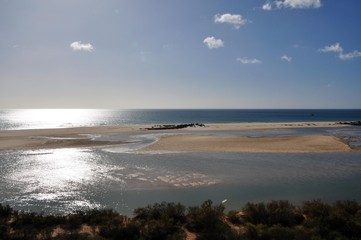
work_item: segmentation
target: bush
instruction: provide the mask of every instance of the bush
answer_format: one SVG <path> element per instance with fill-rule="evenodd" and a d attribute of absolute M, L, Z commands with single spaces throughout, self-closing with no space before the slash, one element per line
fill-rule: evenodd
<path fill-rule="evenodd" d="M 304 218 L 300 212 L 291 204 L 287 201 L 273 201 L 267 204 L 268 216 L 268 225 L 272 226 L 273 225 L 280 225 L 286 227 L 291 227 L 300 224 L 304 219 Z"/>
<path fill-rule="evenodd" d="M 224 211 L 225 207 L 221 204 L 220 205 L 212 206 L 212 202 L 213 201 L 209 200 L 204 202 L 201 206 L 202 207 L 195 206 L 197 207 L 190 207 L 188 210 L 188 218 L 189 220 L 188 227 L 196 231 L 215 228 L 217 224 L 223 223 L 222 219 L 224 215 Z"/>
<path fill-rule="evenodd" d="M 267 226 L 262 224 L 258 224 L 256 225 L 251 223 L 247 223 L 246 226 L 246 230 L 244 235 L 245 239 L 256 240 L 260 240 L 267 239 L 267 237 L 265 232 L 267 231 Z"/>
<path fill-rule="evenodd" d="M 300 228 L 294 228 L 284 227 L 280 225 L 274 225 L 270 227 L 266 225 L 260 224 L 256 225 L 249 223 L 247 223 L 244 235 L 245 239 L 250 240 L 299 240 L 312 239 L 316 240 L 312 234 L 308 231 L 304 229 Z"/>
<path fill-rule="evenodd" d="M 361 233 L 361 205 L 355 201 L 339 201 L 332 205 L 317 200 L 305 202 L 301 208 L 297 208 L 286 201 L 274 201 L 267 203 L 248 203 L 243 207 L 244 215 L 240 218 L 236 211 L 230 211 L 227 217 L 231 222 L 245 227 L 243 234 L 239 235 L 227 223 L 223 204 L 215 205 L 209 199 L 200 206 L 190 207 L 187 212 L 182 204 L 168 203 L 155 204 L 135 210 L 135 217 L 131 219 L 120 215 L 112 210 L 93 210 L 85 212 L 80 211 L 66 216 L 45 216 L 41 214 L 18 212 L 13 210 L 8 206 L 0 205 L 0 240 L 15 239 L 50 239 L 52 231 L 58 226 L 70 230 L 54 239 L 104 239 L 151 240 L 155 239 L 178 240 L 185 239 L 184 226 L 196 233 L 198 240 L 225 240 L 248 239 L 253 240 L 292 239 L 297 240 L 310 239 L 314 240 L 329 239 L 360 239 Z M 100 231 L 98 235 L 91 237 L 85 234 L 80 234 L 79 231 L 82 224 L 98 227 Z"/>
<path fill-rule="evenodd" d="M 198 239 L 207 239 L 211 240 L 213 239 L 217 240 L 226 239 L 237 239 L 237 236 L 224 221 L 224 212 L 223 214 L 225 208 L 223 204 L 212 206 L 212 201 L 208 200 L 203 203 L 200 207 L 190 207 L 188 210 L 188 228 L 194 231 L 200 232 L 201 233 Z"/>
<path fill-rule="evenodd" d="M 185 208 L 183 205 L 179 204 L 162 202 L 161 204 L 156 203 L 152 206 L 150 205 L 144 208 L 139 208 L 134 211 L 135 215 L 135 219 L 142 221 L 158 220 L 163 219 L 167 219 L 176 225 L 179 225 L 184 223 L 186 219 L 185 214 Z"/>
<path fill-rule="evenodd" d="M 261 224 L 269 226 L 280 225 L 286 227 L 291 227 L 300 224 L 304 219 L 301 213 L 291 204 L 287 201 L 272 201 L 266 205 L 263 203 L 247 203 L 243 210 L 245 214 L 245 220 L 253 224 Z"/>
<path fill-rule="evenodd" d="M 8 229 L 6 225 L 0 222 L 0 239 L 4 239 L 2 240 L 8 239 Z"/>
<path fill-rule="evenodd" d="M 1 219 L 5 220 L 10 217 L 10 216 L 13 211 L 12 207 L 11 209 L 9 205 L 3 206 L 1 203 L 0 205 L 0 220 L 3 220 Z"/>
<path fill-rule="evenodd" d="M 243 209 L 241 210 L 244 212 L 246 221 L 256 225 L 261 224 L 267 224 L 268 220 L 268 215 L 266 207 L 264 203 L 247 203 Z"/>
<path fill-rule="evenodd" d="M 126 225 L 117 225 L 119 226 L 113 225 L 110 226 L 104 225 L 100 227 L 100 231 L 99 235 L 107 239 L 122 240 L 122 239 L 127 240 L 135 240 L 140 239 L 140 235 L 141 227 L 139 223 L 133 222 L 131 222 Z"/>
<path fill-rule="evenodd" d="M 307 217 L 307 220 L 304 225 L 307 228 L 312 229 L 313 232 L 323 238 L 332 239 L 359 239 L 359 236 L 361 236 L 361 222 L 359 217 L 361 212 L 361 206 L 357 202 L 353 201 L 338 201 L 332 206 L 328 204 L 324 203 L 319 200 L 305 202 L 302 209 L 304 213 Z"/>
<path fill-rule="evenodd" d="M 153 240 L 157 240 L 161 239 L 168 240 L 180 240 L 184 239 L 185 235 L 185 234 L 182 229 L 181 231 L 181 226 L 177 226 L 172 224 L 172 222 L 166 219 L 162 219 L 164 220 L 152 220 L 148 222 L 147 223 L 147 224 L 142 226 L 141 233 L 142 239 Z"/>
<path fill-rule="evenodd" d="M 233 224 L 243 224 L 244 222 L 243 216 L 239 216 L 239 212 L 237 211 L 232 210 L 228 212 L 227 216 L 229 221 Z"/>
<path fill-rule="evenodd" d="M 273 225 L 273 226 L 269 228 L 267 232 L 269 236 L 273 239 L 291 240 L 294 240 L 295 238 L 295 231 L 292 229 L 288 227 L 284 227 L 279 225 Z"/>
<path fill-rule="evenodd" d="M 181 229 L 186 220 L 185 211 L 185 207 L 180 204 L 162 202 L 161 204 L 157 204 L 157 203 L 152 206 L 150 205 L 144 208 L 139 208 L 134 211 L 135 215 L 134 219 L 140 223 L 143 226 L 141 230 L 141 235 L 143 239 L 175 239 L 183 239 L 185 235 L 182 229 Z"/>
<path fill-rule="evenodd" d="M 34 239 L 40 232 L 44 236 L 50 236 L 51 231 L 57 225 L 64 222 L 65 217 L 56 216 L 48 215 L 50 216 L 45 216 L 41 214 L 29 213 L 23 213 L 19 212 L 14 217 L 14 221 L 9 225 L 14 231 L 15 233 L 13 237 L 15 239 Z"/>

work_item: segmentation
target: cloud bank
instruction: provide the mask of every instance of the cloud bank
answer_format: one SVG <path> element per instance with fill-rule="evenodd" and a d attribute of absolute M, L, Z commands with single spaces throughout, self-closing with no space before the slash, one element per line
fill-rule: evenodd
<path fill-rule="evenodd" d="M 226 14 L 220 15 L 221 14 L 216 14 L 214 17 L 214 22 L 217 23 L 224 23 L 233 25 L 236 29 L 238 29 L 242 26 L 249 22 L 247 19 L 242 18 L 242 16 L 240 15 L 234 15 L 227 13 Z"/>
<path fill-rule="evenodd" d="M 317 8 L 322 7 L 321 0 L 275 0 L 273 1 L 267 1 L 262 7 L 262 9 L 268 11 L 274 9 L 288 8 L 295 9 Z"/>
<path fill-rule="evenodd" d="M 247 58 L 248 57 L 244 57 L 242 58 L 237 58 L 236 60 L 242 64 L 259 64 L 263 62 L 261 61 L 260 60 L 255 58 L 251 59 Z"/>
<path fill-rule="evenodd" d="M 351 60 L 355 58 L 361 57 L 361 52 L 357 50 L 351 51 L 353 52 L 345 53 L 344 52 L 344 51 L 340 44 L 339 43 L 335 43 L 335 44 L 327 46 L 318 50 L 321 52 L 325 52 L 324 53 L 330 52 L 334 52 L 340 54 L 338 55 L 339 59 L 344 60 Z"/>
<path fill-rule="evenodd" d="M 84 44 L 81 43 L 81 41 L 76 41 L 72 43 L 71 42 L 70 47 L 75 51 L 88 51 L 90 52 L 94 50 L 94 48 L 90 43 Z"/>
<path fill-rule="evenodd" d="M 212 36 L 213 37 L 208 37 L 204 39 L 203 43 L 207 45 L 206 46 L 210 49 L 216 49 L 222 47 L 224 47 L 224 42 L 220 39 L 216 39 L 216 38 Z"/>

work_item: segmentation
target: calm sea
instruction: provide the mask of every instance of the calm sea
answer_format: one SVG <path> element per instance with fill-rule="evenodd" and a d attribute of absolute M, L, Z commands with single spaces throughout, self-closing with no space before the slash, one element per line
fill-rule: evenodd
<path fill-rule="evenodd" d="M 126 133 L 93 136 L 94 138 L 108 140 L 125 140 L 130 143 L 125 145 L 108 147 L 56 149 L 0 152 L 0 203 L 9 204 L 16 209 L 48 213 L 65 214 L 72 211 L 96 208 L 112 208 L 124 214 L 131 215 L 134 209 L 152 203 L 166 201 L 180 202 L 188 206 L 200 204 L 209 198 L 217 204 L 227 198 L 227 209 L 239 209 L 248 201 L 262 201 L 287 199 L 295 203 L 313 199 L 320 199 L 331 202 L 336 200 L 349 199 L 361 200 L 361 152 L 296 154 L 234 153 L 161 152 L 143 153 L 136 150 L 155 141 L 164 134 L 177 134 L 176 131 L 163 131 L 157 134 L 146 132 L 132 134 Z M 0 110 L 0 129 L 22 129 L 49 128 L 105 125 L 179 123 L 197 122 L 202 123 L 259 122 L 361 121 L 361 110 L 83 110 L 50 110 Z M 312 134 L 333 135 L 344 138 L 352 138 L 356 146 L 361 140 L 361 127 L 342 127 L 338 128 L 279 129 L 231 132 L 203 132 L 203 134 L 235 134 L 254 137 L 265 136 Z"/>
<path fill-rule="evenodd" d="M 0 110 L 0 130 L 11 129 L 50 128 L 88 126 L 111 125 L 138 124 L 165 124 L 188 123 L 229 123 L 252 122 L 300 122 L 323 121 L 357 121 L 361 120 L 361 109 L 355 110 L 328 110 L 322 109 L 282 110 L 111 110 L 89 109 L 19 109 L 17 110 Z"/>

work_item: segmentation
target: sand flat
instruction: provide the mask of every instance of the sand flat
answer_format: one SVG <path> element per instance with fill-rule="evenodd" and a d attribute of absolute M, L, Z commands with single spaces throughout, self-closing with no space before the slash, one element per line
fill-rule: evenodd
<path fill-rule="evenodd" d="M 128 143 L 121 141 L 102 141 L 92 140 L 89 135 L 94 134 L 103 134 L 120 133 L 140 131 L 138 126 L 124 126 L 120 127 L 114 126 L 109 127 L 107 126 L 101 126 L 99 127 L 90 127 L 68 128 L 46 129 L 9 130 L 5 131 L 0 131 L 0 151 L 13 150 L 23 150 L 44 149 L 61 148 L 84 147 L 114 145 Z"/>
<path fill-rule="evenodd" d="M 348 152 L 352 149 L 346 144 L 336 137 L 332 136 L 315 135 L 297 136 L 292 136 L 256 137 L 234 136 L 197 135 L 177 135 L 162 137 L 158 142 L 141 150 L 142 152 L 167 151 L 202 152 L 254 152 L 277 153 L 300 153 L 323 152 Z"/>
<path fill-rule="evenodd" d="M 219 152 L 328 152 L 351 151 L 350 147 L 335 137 L 318 135 L 282 137 L 259 137 L 255 138 L 239 136 L 215 136 L 199 134 L 199 131 L 228 131 L 251 130 L 295 128 L 346 127 L 345 125 L 337 124 L 330 122 L 309 122 L 305 123 L 245 123 L 223 124 L 207 124 L 206 127 L 193 127 L 171 131 L 182 133 L 186 132 L 188 135 L 180 135 L 165 137 L 161 138 L 158 142 L 142 150 L 143 151 L 196 151 Z M 9 150 L 21 150 L 51 148 L 88 147 L 122 144 L 128 142 L 114 141 L 102 141 L 92 140 L 88 135 L 96 134 L 135 133 L 140 132 L 151 133 L 160 131 L 150 130 L 150 131 L 143 129 L 150 126 L 136 125 L 126 125 L 124 126 L 104 126 L 90 127 L 43 129 L 15 130 L 0 131 L 0 151 Z M 193 129 L 198 132 L 192 133 Z"/>

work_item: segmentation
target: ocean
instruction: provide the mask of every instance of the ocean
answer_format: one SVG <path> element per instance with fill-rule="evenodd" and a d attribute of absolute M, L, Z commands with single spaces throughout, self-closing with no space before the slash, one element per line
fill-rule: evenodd
<path fill-rule="evenodd" d="M 18 210 L 42 212 L 46 214 L 65 214 L 78 210 L 85 210 L 95 208 L 112 208 L 123 214 L 131 216 L 135 208 L 162 201 L 180 202 L 188 206 L 197 205 L 210 198 L 216 204 L 227 198 L 226 209 L 241 209 L 243 205 L 249 201 L 255 202 L 286 199 L 296 204 L 306 200 L 319 199 L 329 202 L 346 199 L 361 200 L 361 152 L 280 154 L 276 153 L 235 153 L 161 152 L 144 153 L 132 151 L 152 143 L 165 134 L 177 134 L 170 130 L 159 133 L 149 133 L 145 132 L 133 134 L 123 133 L 93 136 L 94 138 L 108 140 L 126 140 L 134 143 L 118 146 L 106 147 L 74 148 L 0 152 L 0 203 L 8 204 Z M 44 109 L 46 110 L 0 110 L 0 130 L 21 129 L 54 128 L 108 125 L 147 124 L 206 123 L 266 122 L 361 121 L 361 110 L 90 110 Z M 203 131 L 204 134 L 235 134 L 249 137 L 310 134 L 322 134 L 355 139 L 355 145 L 359 144 L 361 137 L 361 127 L 355 127 L 256 130 L 252 131 L 226 132 Z"/>
<path fill-rule="evenodd" d="M 255 110 L 250 109 L 246 110 L 233 109 L 225 110 L 136 110 L 115 110 L 93 109 L 19 109 L 15 110 L 0 110 L 0 130 L 15 129 L 59 128 L 66 127 L 92 126 L 109 125 L 150 124 L 168 124 L 191 123 L 231 123 L 254 122 L 298 122 L 329 121 L 333 122 L 342 121 L 357 121 L 361 120 L 361 109 L 345 110 L 337 109 L 333 110 L 319 109 L 308 109 L 294 110 L 290 109 L 280 110 L 263 110 L 259 109 Z"/>

